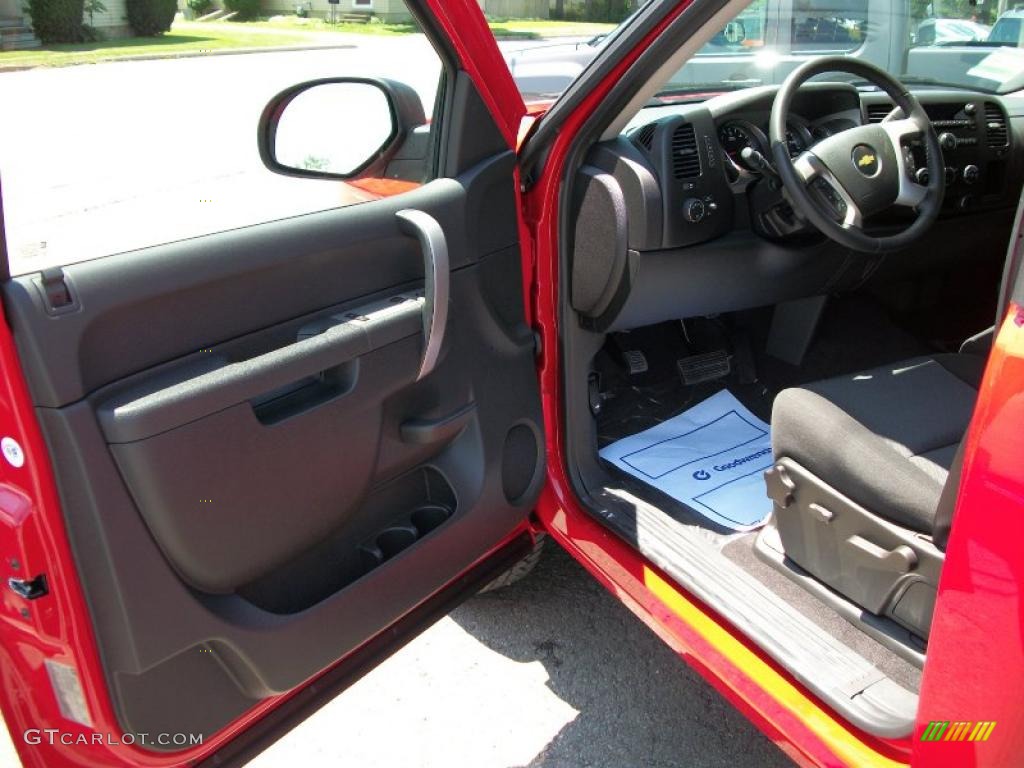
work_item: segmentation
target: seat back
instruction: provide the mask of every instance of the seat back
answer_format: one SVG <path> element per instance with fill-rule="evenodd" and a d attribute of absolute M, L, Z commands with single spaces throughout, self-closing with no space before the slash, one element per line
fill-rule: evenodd
<path fill-rule="evenodd" d="M 950 466 L 948 475 L 942 491 L 936 511 L 932 536 L 933 542 L 938 549 L 945 553 L 959 490 L 964 451 L 965 439 L 960 442 Z"/>

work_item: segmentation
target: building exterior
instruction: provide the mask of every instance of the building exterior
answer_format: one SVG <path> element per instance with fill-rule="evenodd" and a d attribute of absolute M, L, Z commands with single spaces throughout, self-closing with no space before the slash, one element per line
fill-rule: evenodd
<path fill-rule="evenodd" d="M 387 23 L 398 23 L 411 20 L 411 16 L 407 10 L 403 0 L 340 0 L 335 7 L 336 13 L 345 15 L 366 14 Z M 304 6 L 308 8 L 310 15 L 321 17 L 330 17 L 331 5 L 325 0 L 263 0 L 262 7 L 267 15 L 286 14 L 294 14 L 297 6 Z"/>
<path fill-rule="evenodd" d="M 479 5 L 489 19 L 549 18 L 550 0 L 478 0 Z"/>
<path fill-rule="evenodd" d="M 30 17 L 23 10 L 23 0 L 0 0 L 0 50 L 15 50 L 39 47 L 39 42 L 32 31 Z M 95 14 L 90 18 L 87 13 L 84 18 L 84 22 L 91 25 L 105 38 L 115 38 L 129 36 L 133 33 L 126 19 L 125 0 L 103 0 L 106 10 Z"/>
<path fill-rule="evenodd" d="M 387 23 L 400 23 L 411 19 L 403 0 L 340 0 L 336 8 L 336 13 L 345 15 L 358 14 L 367 14 Z M 524 18 L 548 18 L 550 0 L 477 0 L 481 8 L 488 17 L 493 19 Z M 267 14 L 294 13 L 296 5 L 307 5 L 311 16 L 329 17 L 331 5 L 325 0 L 263 0 L 263 7 Z"/>
<path fill-rule="evenodd" d="M 0 0 L 0 50 L 38 47 L 39 42 L 31 31 L 31 22 L 22 9 L 23 0 Z M 363 15 L 388 23 L 410 22 L 411 17 L 403 0 L 340 0 L 334 7 L 335 13 L 347 17 Z M 477 0 L 482 10 L 490 19 L 537 18 L 548 18 L 551 0 Z M 85 22 L 90 24 L 105 38 L 113 39 L 132 35 L 132 31 L 126 20 L 125 0 L 102 0 L 107 10 L 86 17 Z M 293 14 L 303 5 L 311 16 L 330 17 L 332 5 L 326 0 L 263 0 L 262 7 L 266 15 Z M 186 12 L 185 0 L 178 0 L 179 11 Z M 215 7 L 223 7 L 223 0 L 214 0 Z"/>
<path fill-rule="evenodd" d="M 20 50 L 39 47 L 40 43 L 31 30 L 30 22 L 24 18 L 21 0 L 0 0 L 0 52 L 11 50 Z"/>
<path fill-rule="evenodd" d="M 85 15 L 85 22 L 92 25 L 106 38 L 113 38 L 131 36 L 133 33 L 127 21 L 126 4 L 125 0 L 101 0 L 107 9 L 102 13 L 95 13 L 91 21 L 89 15 Z"/>

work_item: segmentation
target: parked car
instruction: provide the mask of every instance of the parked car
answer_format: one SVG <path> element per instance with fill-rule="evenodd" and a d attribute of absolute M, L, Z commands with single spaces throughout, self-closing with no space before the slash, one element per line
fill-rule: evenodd
<path fill-rule="evenodd" d="M 0 606 L 0 706 L 23 763 L 34 768 L 240 766 L 461 601 L 534 558 L 540 538 L 564 549 L 799 765 L 1006 768 L 1024 754 L 1020 693 L 1024 686 L 1024 258 L 1022 84 L 1013 53 L 981 79 L 966 59 L 944 81 L 907 74 L 908 23 L 873 1 L 821 11 L 779 6 L 782 22 L 763 26 L 765 44 L 824 17 L 834 20 L 783 69 L 704 69 L 720 6 L 701 0 L 653 0 L 605 39 L 564 97 L 530 115 L 476 0 L 427 0 L 414 6 L 440 63 L 433 110 L 409 83 L 362 72 L 288 84 L 251 123 L 267 173 L 301 187 L 371 183 L 373 199 L 45 267 L 12 263 L 1 241 L 0 562 L 6 588 Z M 747 25 L 731 27 L 726 47 L 743 46 Z"/>
<path fill-rule="evenodd" d="M 990 43 L 1015 47 L 1024 47 L 1024 10 L 1011 10 L 1004 13 L 996 20 L 986 41 Z"/>
<path fill-rule="evenodd" d="M 988 40 L 991 27 L 968 20 L 937 18 L 923 20 L 918 26 L 915 37 L 915 44 L 920 45 L 939 45 L 981 41 Z"/>

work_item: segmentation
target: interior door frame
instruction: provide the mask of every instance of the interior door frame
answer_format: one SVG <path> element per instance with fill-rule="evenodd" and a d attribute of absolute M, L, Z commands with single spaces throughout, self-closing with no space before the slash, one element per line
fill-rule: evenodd
<path fill-rule="evenodd" d="M 902 765 L 909 761 L 911 745 L 907 740 L 897 743 L 868 736 L 836 716 L 761 650 L 600 522 L 582 501 L 573 452 L 565 437 L 566 410 L 572 407 L 586 408 L 586 399 L 571 399 L 563 377 L 562 360 L 566 350 L 559 333 L 571 319 L 563 317 L 560 276 L 568 274 L 568 238 L 572 231 L 567 174 L 581 164 L 585 152 L 656 70 L 725 4 L 711 0 L 652 0 L 638 19 L 603 51 L 533 130 L 521 155 L 525 181 L 524 216 L 535 237 L 538 279 L 537 323 L 546 357 L 541 373 L 547 433 L 548 481 L 535 512 L 548 534 L 675 651 L 681 662 L 691 666 L 770 739 L 803 765 Z"/>

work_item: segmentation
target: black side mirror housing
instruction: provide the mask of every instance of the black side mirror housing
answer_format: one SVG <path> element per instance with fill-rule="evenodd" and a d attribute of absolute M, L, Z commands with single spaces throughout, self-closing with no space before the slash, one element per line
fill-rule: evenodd
<path fill-rule="evenodd" d="M 270 100 L 262 112 L 258 126 L 258 146 L 261 159 L 269 170 L 287 176 L 348 181 L 363 178 L 383 178 L 389 164 L 415 129 L 427 123 L 423 105 L 417 92 L 405 83 L 384 79 L 340 77 L 308 81 L 289 87 Z"/>

